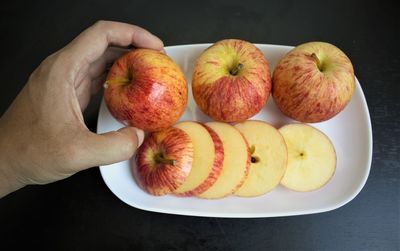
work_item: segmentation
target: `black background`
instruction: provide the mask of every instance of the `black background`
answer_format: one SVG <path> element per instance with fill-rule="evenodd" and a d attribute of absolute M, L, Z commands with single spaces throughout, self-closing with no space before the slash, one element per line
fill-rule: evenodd
<path fill-rule="evenodd" d="M 217 1 L 202 0 L 191 3 L 187 1 L 75 1 L 42 1 L 3 1 L 0 6 L 0 44 L 1 54 L 0 115 L 4 112 L 26 82 L 30 74 L 46 56 L 64 46 L 84 29 L 100 19 L 122 21 L 136 24 L 145 28 L 162 38 L 166 46 L 183 44 L 213 42 L 223 38 L 239 38 L 256 43 L 295 45 L 308 41 L 319 40 L 333 43 L 347 53 L 354 65 L 356 74 L 363 88 L 371 114 L 374 141 L 373 158 L 370 176 L 364 188 L 356 198 L 344 206 L 331 212 L 304 216 L 252 219 L 227 219 L 178 216 L 146 212 L 128 206 L 115 197 L 104 184 L 97 167 L 81 172 L 65 180 L 44 186 L 28 186 L 0 200 L 0 249 L 5 250 L 22 246 L 56 250 L 111 249 L 160 250 L 394 250 L 400 250 L 399 151 L 400 134 L 399 123 L 400 74 L 398 10 L 392 2 L 378 1 L 245 1 L 241 0 Z M 101 98 L 98 94 L 84 114 L 89 128 L 95 132 L 98 108 Z"/>

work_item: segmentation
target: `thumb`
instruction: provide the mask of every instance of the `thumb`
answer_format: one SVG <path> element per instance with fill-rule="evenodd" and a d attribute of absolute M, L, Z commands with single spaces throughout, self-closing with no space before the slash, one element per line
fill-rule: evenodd
<path fill-rule="evenodd" d="M 125 127 L 118 130 L 101 134 L 90 133 L 83 144 L 84 146 L 81 163 L 77 165 L 80 170 L 95 166 L 106 165 L 126 160 L 132 157 L 136 150 L 142 144 L 144 137 L 144 133 L 142 130 L 132 127 Z"/>

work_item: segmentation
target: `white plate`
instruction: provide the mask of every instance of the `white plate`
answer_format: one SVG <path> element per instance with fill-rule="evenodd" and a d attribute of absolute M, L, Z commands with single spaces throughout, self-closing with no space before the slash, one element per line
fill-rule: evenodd
<path fill-rule="evenodd" d="M 285 216 L 317 213 L 335 209 L 351 201 L 360 191 L 366 182 L 370 169 L 372 154 L 372 131 L 368 108 L 360 85 L 357 79 L 354 96 L 346 109 L 329 121 L 312 124 L 329 136 L 335 147 L 337 154 L 337 168 L 334 176 L 327 185 L 316 191 L 304 193 L 291 191 L 281 186 L 262 196 L 253 198 L 242 198 L 231 196 L 216 200 L 207 200 L 190 197 L 182 198 L 171 195 L 160 197 L 151 196 L 140 189 L 135 182 L 130 169 L 129 161 L 122 162 L 107 166 L 100 166 L 100 172 L 107 186 L 118 198 L 129 205 L 143 210 L 173 214 L 198 216 L 219 217 L 264 217 Z M 190 86 L 191 76 L 195 60 L 200 53 L 211 44 L 196 44 L 188 45 L 165 47 L 166 52 L 181 66 L 189 83 L 189 104 L 186 111 L 180 120 L 190 120 L 205 121 L 210 120 L 197 109 L 192 97 Z M 279 111 L 270 96 L 266 106 L 252 119 L 258 119 L 266 121 L 278 127 L 293 121 L 286 117 Z M 108 111 L 103 100 L 101 105 L 98 119 L 97 132 L 101 133 L 120 128 L 124 126 L 116 121 Z M 263 52 L 270 63 L 271 72 L 279 59 L 293 47 L 261 44 L 256 44 Z"/>

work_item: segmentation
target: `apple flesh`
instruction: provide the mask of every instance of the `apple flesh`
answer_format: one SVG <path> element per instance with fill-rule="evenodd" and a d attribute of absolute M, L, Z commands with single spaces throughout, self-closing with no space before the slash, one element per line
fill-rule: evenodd
<path fill-rule="evenodd" d="M 286 172 L 281 182 L 282 185 L 292 190 L 305 192 L 315 190 L 325 185 L 330 180 L 334 173 L 336 168 L 336 153 L 333 145 L 326 135 L 314 127 L 304 124 L 291 124 L 281 127 L 279 130 L 286 142 L 288 150 L 288 164 Z"/>
<path fill-rule="evenodd" d="M 353 67 L 349 58 L 338 48 L 331 44 L 322 42 L 309 42 L 296 47 L 283 57 L 275 68 L 273 75 L 273 80 L 272 95 L 276 104 L 283 113 L 292 118 L 298 121 L 311 123 L 324 121 L 330 119 L 343 110 L 350 101 L 355 88 L 355 79 Z"/>
<path fill-rule="evenodd" d="M 156 131 L 165 129 L 177 122 L 185 110 L 187 103 L 187 84 L 184 75 L 179 67 L 172 59 L 162 52 L 148 49 L 136 49 L 120 57 L 113 65 L 109 72 L 105 85 L 104 99 L 111 114 L 122 123 L 148 131 Z"/>
<path fill-rule="evenodd" d="M 151 133 L 144 141 L 138 150 L 136 157 L 136 166 L 133 171 L 140 186 L 150 194 L 159 196 L 171 193 L 184 183 L 190 172 L 193 160 L 193 144 L 189 136 L 183 131 L 177 128 L 171 128 L 173 127 L 160 131 Z"/>
<path fill-rule="evenodd" d="M 235 125 L 235 128 L 241 132 L 247 141 L 249 145 L 251 156 L 251 162 L 249 174 L 244 183 L 235 193 L 236 196 L 249 197 L 260 196 L 270 191 L 279 184 L 287 168 L 287 148 L 284 139 L 277 129 L 265 122 L 252 120 L 254 121 L 246 121 Z"/>
<path fill-rule="evenodd" d="M 205 191 L 214 184 L 221 172 L 224 156 L 224 150 L 222 142 L 216 133 L 209 127 L 197 122 L 186 121 L 176 124 L 174 127 L 178 128 L 187 133 L 193 142 L 194 154 L 191 172 L 184 183 L 175 190 L 174 193 L 179 196 L 195 196 Z"/>
<path fill-rule="evenodd" d="M 245 120 L 259 112 L 266 102 L 269 96 L 271 87 L 271 79 L 268 61 L 260 50 L 252 44 L 242 40 L 228 39 L 217 42 L 203 52 L 197 60 L 192 77 L 192 88 L 193 96 L 200 110 L 215 120 L 225 122 L 236 122 Z"/>
<path fill-rule="evenodd" d="M 212 129 L 218 136 L 221 139 L 224 151 L 224 156 L 221 173 L 213 185 L 204 192 L 196 196 L 207 199 L 215 199 L 224 197 L 233 193 L 242 185 L 248 175 L 250 164 L 250 154 L 247 142 L 246 141 L 240 132 L 231 125 L 226 123 L 216 122 L 209 122 L 205 124 Z"/>

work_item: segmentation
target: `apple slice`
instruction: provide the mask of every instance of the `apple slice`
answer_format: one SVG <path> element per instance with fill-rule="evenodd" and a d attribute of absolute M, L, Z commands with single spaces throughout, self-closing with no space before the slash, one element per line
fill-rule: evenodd
<path fill-rule="evenodd" d="M 279 184 L 286 170 L 287 164 L 287 149 L 286 144 L 282 136 L 276 128 L 262 121 L 250 121 L 250 120 L 235 125 L 235 127 L 243 134 L 249 145 L 251 156 L 251 162 L 249 174 L 244 183 L 235 193 L 235 195 L 245 197 L 252 197 L 264 194 L 270 191 Z"/>
<path fill-rule="evenodd" d="M 150 194 L 159 196 L 171 193 L 184 183 L 190 172 L 193 160 L 193 145 L 189 136 L 183 131 L 177 128 L 172 127 L 161 131 L 152 133 L 144 140 L 144 141 L 138 150 L 136 157 L 136 167 L 133 171 L 140 186 Z"/>
<path fill-rule="evenodd" d="M 234 127 L 229 124 L 220 122 L 210 122 L 205 124 L 217 133 L 222 142 L 224 150 L 224 158 L 221 173 L 215 183 L 208 189 L 197 196 L 201 198 L 212 199 L 221 198 L 235 192 L 243 183 L 248 173 L 250 165 L 250 154 L 247 142 L 239 131 Z"/>
<path fill-rule="evenodd" d="M 224 151 L 222 143 L 217 134 L 209 127 L 196 122 L 186 121 L 175 125 L 175 127 L 180 129 L 187 133 L 191 139 L 193 143 L 194 154 L 192 168 L 188 177 L 182 185 L 175 190 L 174 194 L 181 196 L 191 196 L 199 194 L 207 190 L 210 186 L 214 184 L 220 174 L 224 157 Z"/>
<path fill-rule="evenodd" d="M 304 124 L 291 124 L 281 127 L 279 130 L 284 138 L 288 148 L 288 166 L 285 174 L 281 182 L 281 184 L 290 189 L 297 191 L 310 191 L 315 190 L 325 185 L 330 180 L 334 173 L 336 168 L 336 153 L 333 145 L 328 137 L 323 133 L 314 127 Z"/>

